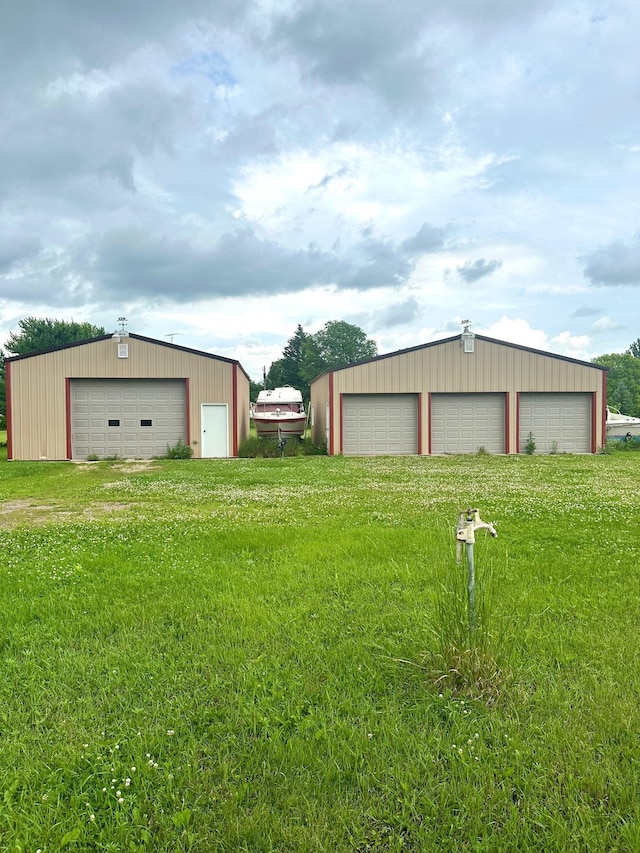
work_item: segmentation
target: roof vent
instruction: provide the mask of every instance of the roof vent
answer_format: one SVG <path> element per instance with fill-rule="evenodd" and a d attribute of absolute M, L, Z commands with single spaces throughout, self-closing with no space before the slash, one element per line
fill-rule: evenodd
<path fill-rule="evenodd" d="M 475 344 L 475 335 L 470 330 L 471 320 L 464 320 L 460 322 L 464 328 L 461 337 L 463 344 L 463 349 L 464 353 L 473 353 Z"/>

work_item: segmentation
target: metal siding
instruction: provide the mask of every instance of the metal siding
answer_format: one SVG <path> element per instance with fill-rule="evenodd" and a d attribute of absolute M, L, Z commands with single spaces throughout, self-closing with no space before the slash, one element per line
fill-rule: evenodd
<path fill-rule="evenodd" d="M 319 445 L 326 441 L 327 431 L 326 407 L 329 400 L 329 382 L 328 375 L 324 375 L 314 382 L 311 388 L 311 402 L 314 407 L 314 422 L 311 427 L 311 436 L 313 443 Z"/>
<path fill-rule="evenodd" d="M 520 420 L 519 441 L 521 453 L 525 449 L 531 431 L 536 445 L 536 453 L 564 452 L 577 453 L 592 453 L 592 403 L 593 395 L 589 393 L 563 393 L 557 392 L 545 394 L 524 393 L 520 395 Z"/>
<path fill-rule="evenodd" d="M 505 453 L 505 398 L 503 394 L 495 394 L 483 393 L 479 394 L 465 393 L 463 394 L 433 394 L 431 400 L 432 436 L 432 450 L 433 454 L 448 453 L 474 453 L 482 447 L 490 453 Z"/>
<path fill-rule="evenodd" d="M 14 417 L 13 450 L 15 459 L 67 459 L 67 420 L 65 406 L 65 379 L 190 379 L 189 416 L 191 435 L 197 437 L 192 442 L 195 457 L 201 456 L 199 440 L 201 432 L 200 403 L 228 403 L 231 409 L 233 398 L 233 363 L 130 337 L 128 359 L 118 359 L 117 342 L 110 338 L 10 362 L 13 372 L 13 405 Z M 248 436 L 249 381 L 242 369 L 238 371 L 238 441 Z M 229 447 L 233 447 L 234 422 L 229 418 Z M 242 411 L 243 400 L 246 413 Z"/>
<path fill-rule="evenodd" d="M 417 395 L 385 394 L 387 395 L 343 395 L 343 454 L 348 455 L 405 455 L 416 454 L 418 449 L 417 427 L 418 419 Z"/>

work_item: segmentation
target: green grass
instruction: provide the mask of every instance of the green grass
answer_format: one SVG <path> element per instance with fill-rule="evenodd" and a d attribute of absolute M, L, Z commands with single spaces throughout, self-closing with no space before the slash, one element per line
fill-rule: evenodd
<path fill-rule="evenodd" d="M 317 457 L 129 463 L 6 463 L 0 470 L 0 851 L 312 851 L 636 851 L 640 849 L 640 642 L 638 628 L 638 463 L 635 453 L 602 456 L 556 456 L 359 459 Z M 499 665 L 509 673 L 491 702 L 436 686 L 428 663 L 438 651 L 437 622 L 440 582 L 456 572 L 454 532 L 458 512 L 472 504 L 498 528 L 497 541 L 479 533 L 475 559 L 481 582 L 492 576 L 488 628 Z"/>

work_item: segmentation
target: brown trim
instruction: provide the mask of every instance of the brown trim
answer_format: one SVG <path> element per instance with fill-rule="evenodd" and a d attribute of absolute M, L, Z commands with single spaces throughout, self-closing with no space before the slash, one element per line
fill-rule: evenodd
<path fill-rule="evenodd" d="M 602 429 L 602 446 L 605 447 L 607 435 L 606 432 L 606 418 L 607 412 L 606 408 L 607 404 L 607 372 L 603 372 L 602 391 L 602 413 L 601 417 Z"/>
<path fill-rule="evenodd" d="M 11 364 L 5 361 L 5 380 L 6 402 L 6 410 L 7 442 L 7 460 L 11 461 L 13 457 L 12 424 L 11 382 Z"/>
<path fill-rule="evenodd" d="M 191 446 L 191 428 L 190 405 L 190 380 L 187 376 L 184 381 L 185 381 L 185 434 L 186 432 L 185 443 L 187 446 Z"/>
<path fill-rule="evenodd" d="M 71 379 L 67 376 L 65 379 L 65 406 L 66 428 L 66 460 L 72 460 L 72 418 L 71 395 Z"/>
<path fill-rule="evenodd" d="M 340 392 L 339 397 L 339 425 L 338 438 L 339 440 L 338 453 L 341 454 L 344 452 L 344 440 L 343 436 L 344 422 L 344 394 Z"/>
<path fill-rule="evenodd" d="M 232 438 L 232 456 L 237 458 L 238 452 L 238 385 L 237 364 L 233 364 L 232 373 L 232 421 L 233 425 Z"/>
<path fill-rule="evenodd" d="M 520 446 L 520 398 L 521 392 L 517 391 L 516 394 L 516 448 L 515 450 L 516 454 L 520 454 L 521 451 Z"/>
<path fill-rule="evenodd" d="M 418 392 L 417 397 L 417 454 L 422 456 L 422 392 Z"/>
<path fill-rule="evenodd" d="M 329 442 L 328 455 L 333 457 L 334 453 L 335 444 L 334 437 L 333 419 L 334 407 L 334 375 L 332 371 L 329 375 Z"/>
<path fill-rule="evenodd" d="M 596 435 L 597 425 L 597 420 L 596 392 L 591 392 L 591 451 L 594 455 L 597 451 L 597 439 Z"/>
<path fill-rule="evenodd" d="M 505 422 L 504 426 L 505 432 L 505 454 L 509 455 L 510 451 L 510 392 L 506 390 L 505 395 Z"/>
<path fill-rule="evenodd" d="M 428 455 L 432 455 L 432 395 L 430 391 L 427 394 L 427 451 Z"/>

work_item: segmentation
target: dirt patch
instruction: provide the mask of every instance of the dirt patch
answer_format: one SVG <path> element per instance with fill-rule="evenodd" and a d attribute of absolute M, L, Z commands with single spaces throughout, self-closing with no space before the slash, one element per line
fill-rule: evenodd
<path fill-rule="evenodd" d="M 0 504 L 0 516 L 4 516 L 1 523 L 6 527 L 21 524 L 40 525 L 54 522 L 73 522 L 81 519 L 98 520 L 106 516 L 110 516 L 133 508 L 136 504 L 117 502 L 105 502 L 95 503 L 80 510 L 71 509 L 60 506 L 37 504 L 27 500 L 16 500 L 14 501 L 6 501 Z"/>
<path fill-rule="evenodd" d="M 120 466 L 114 466 L 114 470 L 124 473 L 136 473 L 148 470 L 156 469 L 160 467 L 159 465 L 151 463 L 144 463 L 137 463 Z"/>
<path fill-rule="evenodd" d="M 0 505 L 0 515 L 10 514 L 27 508 L 31 506 L 30 501 L 20 500 L 14 501 L 3 501 Z"/>

